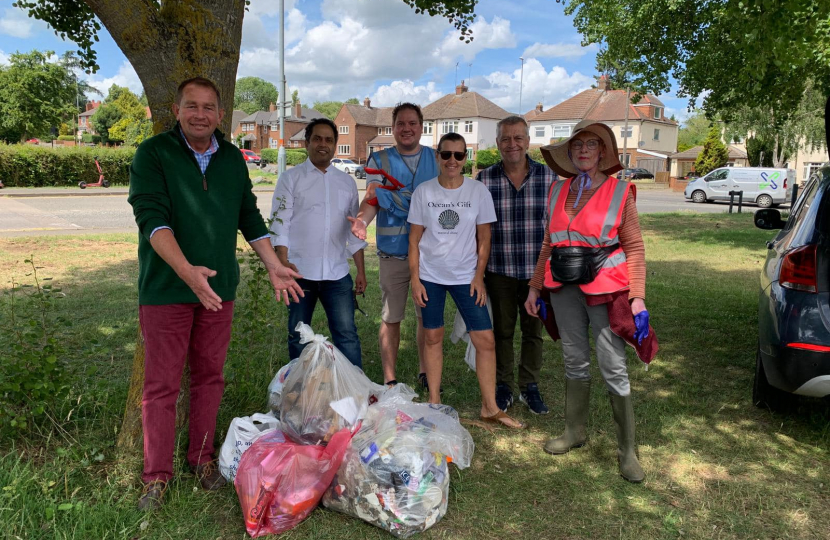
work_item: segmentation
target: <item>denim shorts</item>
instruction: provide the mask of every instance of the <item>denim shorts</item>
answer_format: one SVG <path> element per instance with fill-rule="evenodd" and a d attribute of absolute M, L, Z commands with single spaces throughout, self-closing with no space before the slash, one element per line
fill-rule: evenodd
<path fill-rule="evenodd" d="M 435 329 L 444 327 L 444 312 L 446 293 L 450 293 L 469 331 L 480 331 L 493 329 L 486 306 L 478 306 L 475 302 L 475 296 L 470 296 L 470 284 L 454 285 L 444 285 L 421 280 L 429 300 L 421 311 L 423 318 L 423 325 L 425 329 Z"/>

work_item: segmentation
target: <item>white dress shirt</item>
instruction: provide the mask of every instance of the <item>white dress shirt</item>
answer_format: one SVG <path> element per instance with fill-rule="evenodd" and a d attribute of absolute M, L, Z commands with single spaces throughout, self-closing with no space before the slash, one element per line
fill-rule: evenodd
<path fill-rule="evenodd" d="M 271 215 L 272 246 L 287 246 L 289 262 L 295 264 L 304 278 L 314 281 L 339 280 L 349 273 L 348 257 L 367 246 L 366 242 L 360 240 L 352 234 L 347 216 L 355 217 L 358 210 L 358 194 L 355 182 L 350 175 L 330 165 L 324 173 L 314 166 L 309 159 L 305 162 L 288 170 L 280 176 L 273 195 Z"/>

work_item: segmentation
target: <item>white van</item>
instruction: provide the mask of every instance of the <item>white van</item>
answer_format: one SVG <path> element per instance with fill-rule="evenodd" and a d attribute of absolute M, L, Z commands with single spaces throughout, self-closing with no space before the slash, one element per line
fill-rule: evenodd
<path fill-rule="evenodd" d="M 754 202 L 763 209 L 789 201 L 795 180 L 795 171 L 791 169 L 756 167 L 724 167 L 713 170 L 705 176 L 689 182 L 684 191 L 684 197 L 700 204 L 711 200 L 730 200 L 730 191 L 743 191 L 743 202 Z"/>

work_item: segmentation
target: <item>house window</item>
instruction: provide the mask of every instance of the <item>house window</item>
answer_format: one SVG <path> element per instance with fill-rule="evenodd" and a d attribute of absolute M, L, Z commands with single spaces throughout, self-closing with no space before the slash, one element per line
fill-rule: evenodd
<path fill-rule="evenodd" d="M 458 133 L 458 121 L 442 121 L 442 134 L 453 133 Z"/>
<path fill-rule="evenodd" d="M 350 145 L 338 145 L 338 147 L 337 151 L 339 155 L 350 155 Z"/>
<path fill-rule="evenodd" d="M 378 128 L 378 135 L 382 135 L 383 133 L 383 128 Z"/>
<path fill-rule="evenodd" d="M 465 121 L 464 126 L 464 133 L 473 133 L 473 122 L 471 121 Z"/>
<path fill-rule="evenodd" d="M 545 136 L 545 132 L 546 130 L 544 126 L 538 126 L 536 127 L 535 128 L 535 137 L 540 138 L 544 138 Z"/>
<path fill-rule="evenodd" d="M 656 107 L 654 110 L 654 118 L 656 119 L 660 119 L 662 116 L 662 108 Z"/>
<path fill-rule="evenodd" d="M 392 135 L 392 127 L 386 127 L 385 130 L 385 135 Z"/>
<path fill-rule="evenodd" d="M 561 126 L 563 125 L 553 125 L 552 128 L 553 131 L 552 136 L 554 138 L 560 138 L 569 137 L 571 134 L 571 126 L 567 125 Z"/>
<path fill-rule="evenodd" d="M 274 149 L 278 148 L 278 140 L 273 138 L 272 138 L 269 139 L 269 144 L 270 148 Z"/>
<path fill-rule="evenodd" d="M 423 127 L 422 134 L 426 135 L 430 135 L 433 134 L 433 123 L 431 122 L 424 122 Z"/>
<path fill-rule="evenodd" d="M 654 129 L 654 133 L 653 138 L 654 141 L 659 141 L 660 133 L 660 129 Z"/>
<path fill-rule="evenodd" d="M 632 137 L 633 131 L 633 126 L 628 126 L 626 127 L 624 126 L 620 128 L 620 134 L 621 138 L 627 138 Z"/>
<path fill-rule="evenodd" d="M 801 181 L 802 185 L 808 181 L 812 174 L 819 170 L 822 164 L 813 162 L 805 162 L 803 170 L 804 173 Z"/>
<path fill-rule="evenodd" d="M 349 126 L 347 125 L 342 125 L 338 127 L 339 134 L 349 134 Z"/>
<path fill-rule="evenodd" d="M 472 147 L 467 147 L 467 160 L 471 160 L 473 159 L 474 151 Z"/>
<path fill-rule="evenodd" d="M 276 132 L 279 131 L 279 124 L 278 122 L 274 122 L 270 124 L 270 128 L 272 132 Z"/>
<path fill-rule="evenodd" d="M 630 154 L 626 154 L 624 155 L 620 154 L 619 157 L 621 164 L 627 168 L 630 164 L 630 159 L 631 155 Z"/>

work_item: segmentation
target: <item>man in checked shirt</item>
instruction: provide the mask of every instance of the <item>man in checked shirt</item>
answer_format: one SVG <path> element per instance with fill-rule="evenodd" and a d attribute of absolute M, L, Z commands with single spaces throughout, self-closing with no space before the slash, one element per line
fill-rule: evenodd
<path fill-rule="evenodd" d="M 502 160 L 479 173 L 477 177 L 490 191 L 495 205 L 497 220 L 492 226 L 491 252 L 485 275 L 485 282 L 493 310 L 493 323 L 496 346 L 497 375 L 496 404 L 505 412 L 514 402 L 515 389 L 513 341 L 518 313 L 520 320 L 522 341 L 518 374 L 519 399 L 535 414 L 546 414 L 550 411 L 541 397 L 538 386 L 542 360 L 544 326 L 539 318 L 529 316 L 523 306 L 527 297 L 529 281 L 533 274 L 544 234 L 547 199 L 551 184 L 558 177 L 549 167 L 529 159 L 529 126 L 520 116 L 509 116 L 497 124 L 497 144 Z"/>

